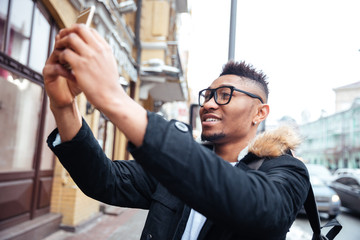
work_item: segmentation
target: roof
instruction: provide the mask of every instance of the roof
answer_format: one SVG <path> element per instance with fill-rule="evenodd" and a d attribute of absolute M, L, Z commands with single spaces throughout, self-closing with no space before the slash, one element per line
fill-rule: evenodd
<path fill-rule="evenodd" d="M 341 90 L 349 89 L 360 88 L 360 81 L 358 82 L 357 82 L 350 84 L 335 88 L 334 87 L 334 91 Z"/>

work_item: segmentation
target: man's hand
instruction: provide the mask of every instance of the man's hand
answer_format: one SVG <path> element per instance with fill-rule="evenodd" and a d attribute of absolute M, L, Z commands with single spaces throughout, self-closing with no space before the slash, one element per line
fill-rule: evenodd
<path fill-rule="evenodd" d="M 58 56 L 60 63 L 68 63 L 72 68 L 71 72 L 72 78 L 70 79 L 75 79 L 76 83 L 85 94 L 89 102 L 90 102 L 97 108 L 105 113 L 108 111 L 109 103 L 116 99 L 119 96 L 127 96 L 118 82 L 119 76 L 115 59 L 113 55 L 111 47 L 108 44 L 94 29 L 89 28 L 82 24 L 76 24 L 69 28 L 61 30 L 59 34 L 60 39 L 56 42 L 55 47 L 57 49 L 63 49 Z"/>
<path fill-rule="evenodd" d="M 55 44 L 55 49 L 45 66 L 44 71 L 46 90 L 50 98 L 52 108 L 57 124 L 62 141 L 72 139 L 76 134 L 81 126 L 81 117 L 73 98 L 82 91 L 85 95 L 88 101 L 105 114 L 127 137 L 131 141 L 137 146 L 141 145 L 146 131 L 147 121 L 146 110 L 127 95 L 118 81 L 119 75 L 116 62 L 111 49 L 107 42 L 93 29 L 89 28 L 82 24 L 76 24 L 69 28 L 62 29 L 57 36 Z M 71 71 L 67 70 L 63 65 L 67 64 L 71 66 Z"/>
<path fill-rule="evenodd" d="M 52 53 L 47 61 L 43 70 L 44 82 L 46 91 L 50 99 L 50 104 L 51 108 L 62 108 L 71 106 L 73 103 L 76 95 L 78 95 L 81 91 L 78 87 L 72 74 L 60 63 L 59 56 L 61 53 L 61 49 L 55 49 Z M 56 38 L 56 43 L 60 38 L 58 35 Z"/>
<path fill-rule="evenodd" d="M 64 63 L 58 58 L 63 49 L 57 49 L 55 48 L 47 61 L 43 70 L 44 81 L 45 89 L 50 100 L 50 107 L 54 115 L 62 141 L 67 141 L 73 138 L 81 127 L 81 115 L 76 105 L 75 98 L 81 91 L 76 82 L 76 81 L 70 71 L 64 67 Z M 59 34 L 56 38 L 56 42 L 60 40 Z"/>

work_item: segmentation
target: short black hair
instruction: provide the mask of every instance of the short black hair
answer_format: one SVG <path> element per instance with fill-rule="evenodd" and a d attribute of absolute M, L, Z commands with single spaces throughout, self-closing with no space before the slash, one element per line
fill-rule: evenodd
<path fill-rule="evenodd" d="M 263 91 L 264 91 L 266 98 L 265 102 L 267 101 L 269 92 L 268 87 L 268 82 L 266 81 L 267 77 L 261 70 L 257 70 L 250 64 L 244 62 L 246 61 L 235 62 L 237 61 L 230 60 L 224 65 L 221 73 L 220 76 L 227 75 L 238 75 L 236 76 L 247 78 L 256 82 L 258 86 L 260 86 Z"/>

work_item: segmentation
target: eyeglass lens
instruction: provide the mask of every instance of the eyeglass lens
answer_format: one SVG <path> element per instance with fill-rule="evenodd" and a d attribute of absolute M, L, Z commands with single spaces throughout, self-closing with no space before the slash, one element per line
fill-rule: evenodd
<path fill-rule="evenodd" d="M 214 95 L 215 101 L 218 105 L 222 105 L 226 104 L 230 101 L 232 90 L 231 88 L 227 87 L 219 87 L 221 88 L 213 89 L 206 89 L 202 91 L 201 92 L 199 96 L 199 104 L 202 106 L 205 102 L 209 101 Z"/>

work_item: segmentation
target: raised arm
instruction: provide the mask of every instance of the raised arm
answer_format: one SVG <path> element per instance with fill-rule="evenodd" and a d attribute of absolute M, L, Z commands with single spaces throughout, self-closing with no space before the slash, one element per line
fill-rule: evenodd
<path fill-rule="evenodd" d="M 148 176 L 136 161 L 112 161 L 107 158 L 87 125 L 83 121 L 75 99 L 77 95 L 83 92 L 91 103 L 109 117 L 112 121 L 134 144 L 141 145 L 145 132 L 147 122 L 146 111 L 126 94 L 118 82 L 118 75 L 116 63 L 109 46 L 95 31 L 82 25 L 75 25 L 71 28 L 61 30 L 56 39 L 54 49 L 43 70 L 45 88 L 50 100 L 50 107 L 56 120 L 57 128 L 48 139 L 49 146 L 54 152 L 80 188 L 89 196 L 104 202 L 123 206 L 140 207 L 148 207 L 151 194 L 155 185 L 154 181 Z M 54 146 L 54 141 L 59 132 L 62 144 Z M 68 63 L 71 67 L 71 71 L 65 67 Z"/>
<path fill-rule="evenodd" d="M 58 49 L 55 49 L 50 56 L 45 65 L 43 72 L 45 88 L 50 100 L 50 106 L 56 121 L 61 139 L 63 142 L 71 140 L 79 130 L 81 126 L 81 116 L 76 104 L 75 97 L 81 92 L 69 71 L 62 66 L 59 62 L 59 54 L 62 52 Z M 61 38 L 57 35 L 56 42 Z"/>
<path fill-rule="evenodd" d="M 81 24 L 76 24 L 73 27 L 61 30 L 56 39 L 55 48 L 44 69 L 45 86 L 50 99 L 50 104 L 57 123 L 62 141 L 70 140 L 77 132 L 81 126 L 81 118 L 75 102 L 73 98 L 83 90 L 87 98 L 94 106 L 105 114 L 135 145 L 140 146 L 144 136 L 147 123 L 146 112 L 143 108 L 129 97 L 118 82 L 119 77 L 115 60 L 110 47 L 107 43 L 96 31 Z M 63 66 L 67 63 L 71 65 L 72 71 L 68 70 Z"/>

